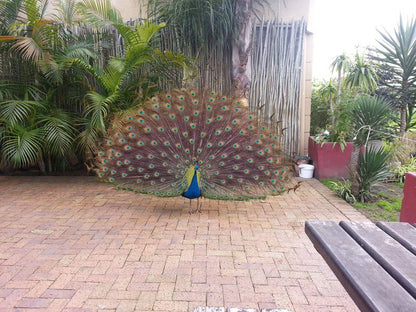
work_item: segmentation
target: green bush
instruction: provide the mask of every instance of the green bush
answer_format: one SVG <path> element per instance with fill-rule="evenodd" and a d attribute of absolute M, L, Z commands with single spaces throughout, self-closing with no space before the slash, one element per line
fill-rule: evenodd
<path fill-rule="evenodd" d="M 371 196 L 371 187 L 378 182 L 384 180 L 388 177 L 389 173 L 389 165 L 388 161 L 390 157 L 390 153 L 383 149 L 379 149 L 375 147 L 369 147 L 371 148 L 366 148 L 365 152 L 360 154 L 358 170 L 358 179 L 360 187 L 359 198 L 360 201 L 364 201 L 368 200 Z"/>

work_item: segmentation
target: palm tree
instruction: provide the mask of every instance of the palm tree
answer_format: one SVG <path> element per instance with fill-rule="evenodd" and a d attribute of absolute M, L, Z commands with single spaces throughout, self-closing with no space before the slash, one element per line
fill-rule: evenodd
<path fill-rule="evenodd" d="M 123 21 L 119 12 L 111 4 L 109 0 L 85 0 L 78 4 L 79 12 L 89 24 L 97 28 L 114 27 L 122 37 L 125 48 L 125 55 L 112 57 L 104 68 L 95 67 L 78 59 L 79 64 L 92 75 L 93 79 L 91 90 L 86 94 L 85 101 L 86 105 L 83 118 L 84 130 L 80 133 L 79 144 L 81 149 L 94 156 L 97 145 L 101 137 L 105 135 L 107 128 L 107 123 L 113 113 L 138 104 L 141 99 L 151 95 L 152 85 L 156 84 L 163 77 L 173 80 L 174 72 L 185 67 L 187 62 L 182 54 L 174 54 L 168 51 L 163 53 L 159 50 L 154 48 L 152 44 L 157 34 L 166 24 L 156 24 L 149 22 L 139 23 L 134 27 L 126 26 Z"/>
<path fill-rule="evenodd" d="M 342 75 L 349 70 L 351 62 L 348 56 L 344 53 L 335 58 L 331 65 L 332 72 L 336 71 L 337 73 L 337 93 L 336 104 L 339 105 L 340 103 L 341 95 Z"/>
<path fill-rule="evenodd" d="M 362 147 L 367 145 L 368 141 L 378 139 L 386 135 L 385 134 L 388 122 L 388 118 L 391 111 L 390 104 L 382 98 L 374 97 L 365 94 L 364 96 L 358 97 L 352 108 L 352 119 L 354 122 L 354 131 L 355 133 L 353 150 L 352 150 L 350 166 L 351 172 L 351 179 L 352 183 L 351 190 L 355 198 L 359 198 L 361 187 L 358 173 L 359 169 L 358 166 Z"/>
<path fill-rule="evenodd" d="M 320 96 L 319 97 L 326 101 L 329 105 L 331 114 L 331 125 L 334 126 L 335 124 L 335 111 L 333 102 L 334 102 L 336 91 L 336 89 L 334 85 L 332 80 L 331 80 L 326 83 L 322 83 L 316 93 Z"/>
<path fill-rule="evenodd" d="M 357 88 L 365 93 L 372 94 L 375 90 L 377 86 L 377 80 L 378 78 L 376 73 L 372 64 L 368 63 L 365 58 L 356 53 L 354 62 L 350 68 L 347 75 L 345 79 L 346 86 L 352 88 Z"/>
<path fill-rule="evenodd" d="M 0 107 L 0 123 L 3 129 L 3 134 L 0 139 L 1 152 L 0 161 L 4 166 L 11 166 L 15 168 L 29 167 L 38 164 L 43 171 L 45 167 L 51 172 L 55 163 L 69 163 L 68 158 L 74 158 L 73 142 L 77 132 L 74 126 L 76 122 L 72 113 L 74 103 L 69 95 L 72 89 L 76 84 L 78 92 L 82 91 L 76 77 L 76 60 L 81 58 L 86 59 L 94 56 L 89 46 L 82 42 L 70 44 L 70 40 L 77 41 L 61 31 L 59 24 L 46 16 L 47 3 L 34 0 L 23 1 L 10 1 L 2 3 L 1 11 L 12 26 L 8 28 L 3 27 L 0 39 L 12 63 L 17 64 L 19 69 L 27 76 L 10 75 L 14 68 L 3 68 L 3 74 L 7 74 L 11 79 L 2 81 L 10 87 L 7 96 L 3 97 Z"/>
<path fill-rule="evenodd" d="M 376 56 L 375 59 L 388 65 L 393 76 L 391 80 L 386 83 L 388 87 L 393 90 L 395 104 L 400 109 L 400 135 L 404 136 L 408 123 L 411 119 L 411 113 L 415 105 L 415 98 L 414 94 L 416 87 L 416 19 L 411 20 L 405 24 L 401 17 L 399 23 L 393 34 L 378 31 L 381 39 L 377 41 L 379 45 L 377 49 L 379 56 Z"/>

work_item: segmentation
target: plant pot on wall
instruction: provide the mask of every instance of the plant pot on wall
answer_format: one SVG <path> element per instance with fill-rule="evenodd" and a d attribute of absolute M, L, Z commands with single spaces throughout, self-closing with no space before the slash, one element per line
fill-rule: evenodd
<path fill-rule="evenodd" d="M 308 153 L 312 160 L 315 167 L 314 173 L 314 177 L 318 179 L 331 178 L 349 178 L 350 175 L 349 170 L 349 166 L 351 158 L 351 154 L 353 147 L 353 142 L 348 142 L 342 152 L 342 150 L 339 144 L 335 144 L 334 142 L 319 143 L 315 141 L 313 137 L 309 137 L 308 148 Z"/>

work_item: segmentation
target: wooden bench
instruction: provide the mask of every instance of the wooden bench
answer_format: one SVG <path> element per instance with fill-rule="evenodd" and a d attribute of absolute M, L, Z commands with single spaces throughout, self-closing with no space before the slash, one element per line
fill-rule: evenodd
<path fill-rule="evenodd" d="M 317 250 L 328 264 L 361 311 L 406 312 L 416 312 L 416 229 L 407 223 L 380 222 L 376 224 L 368 222 L 360 223 L 343 221 L 338 224 L 332 221 L 306 221 L 305 226 L 305 231 Z"/>

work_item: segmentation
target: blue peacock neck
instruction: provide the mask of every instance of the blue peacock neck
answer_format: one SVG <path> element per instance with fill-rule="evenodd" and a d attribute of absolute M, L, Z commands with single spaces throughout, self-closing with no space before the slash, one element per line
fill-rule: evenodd
<path fill-rule="evenodd" d="M 201 190 L 199 186 L 198 178 L 198 174 L 197 173 L 199 168 L 196 164 L 195 167 L 192 167 L 187 170 L 191 172 L 193 171 L 193 174 L 192 179 L 190 183 L 188 183 L 188 187 L 186 191 L 181 195 L 186 198 L 193 199 L 201 197 Z"/>

